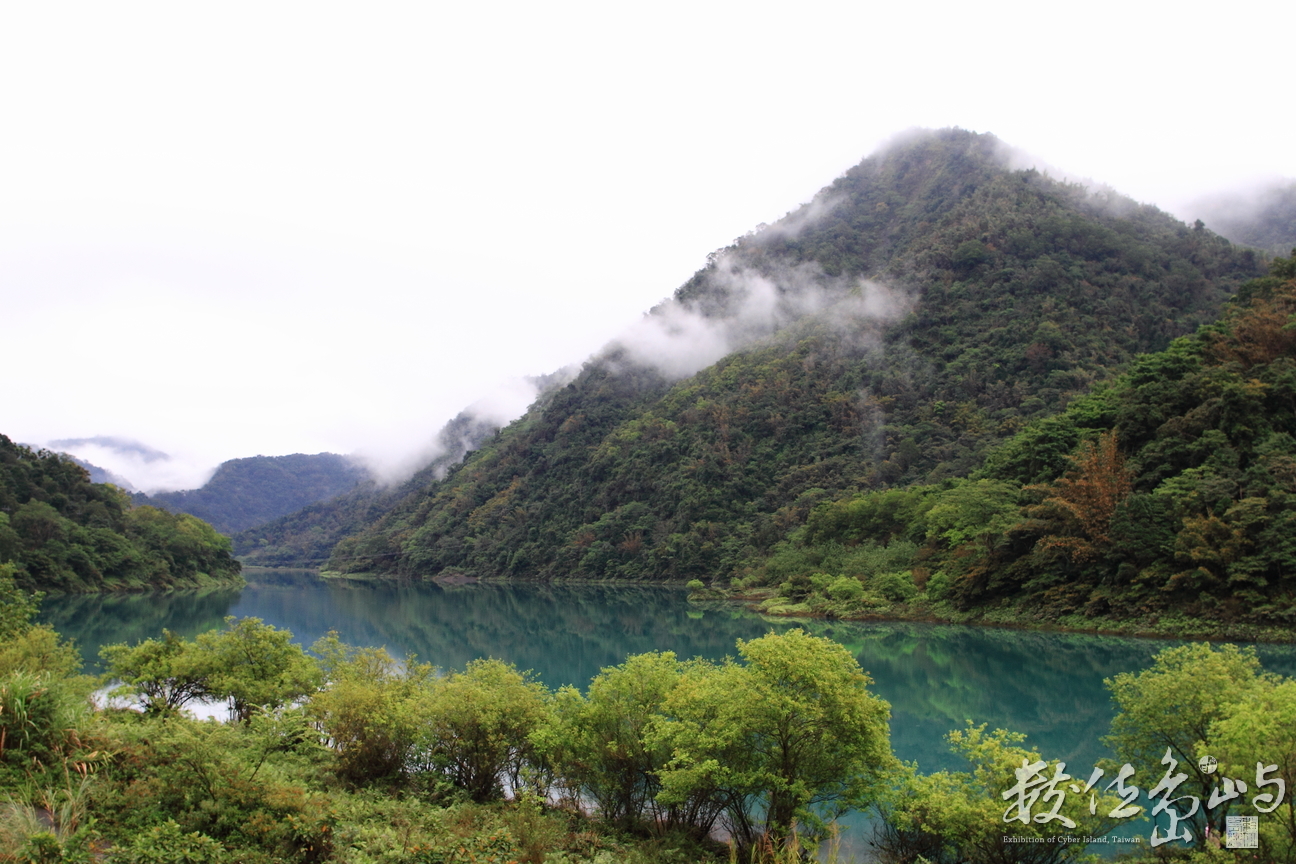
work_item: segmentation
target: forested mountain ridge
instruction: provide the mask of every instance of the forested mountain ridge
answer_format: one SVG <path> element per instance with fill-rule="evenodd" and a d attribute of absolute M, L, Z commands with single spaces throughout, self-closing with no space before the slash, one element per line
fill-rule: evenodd
<path fill-rule="evenodd" d="M 48 451 L 34 451 L 0 435 L 0 564 L 12 563 L 15 583 L 25 590 L 89 591 L 198 586 L 209 582 L 239 580 L 240 564 L 231 557 L 229 541 L 199 519 L 185 514 L 173 514 L 151 507 L 133 507 L 129 495 L 116 487 L 92 483 L 86 470 L 64 456 Z"/>
<path fill-rule="evenodd" d="M 811 205 L 723 250 L 651 315 L 664 332 L 718 337 L 730 353 L 695 373 L 626 340 L 590 361 L 576 380 L 503 431 L 441 480 L 406 495 L 376 521 L 336 545 L 329 570 L 420 576 L 450 573 L 492 577 L 684 579 L 722 576 L 772 547 L 819 502 L 855 490 L 956 478 L 978 467 L 988 451 L 1033 419 L 1054 412 L 1142 352 L 1156 350 L 1213 318 L 1236 285 L 1262 272 L 1260 258 L 1199 227 L 1192 229 L 1151 207 L 1009 167 L 1004 148 L 993 136 L 950 130 L 920 135 L 865 160 L 818 195 Z"/>
<path fill-rule="evenodd" d="M 383 486 L 371 479 L 358 483 L 351 489 L 328 500 L 320 500 L 301 509 L 244 529 L 232 536 L 234 552 L 250 564 L 266 566 L 313 567 L 325 563 L 339 540 L 362 529 L 380 518 L 401 500 L 436 482 L 455 464 L 499 431 L 499 424 L 466 410 L 448 422 L 438 433 L 435 444 L 438 455 L 406 481 L 395 486 Z M 550 383 L 543 377 L 536 379 L 543 399 Z"/>
<path fill-rule="evenodd" d="M 368 469 L 351 458 L 332 453 L 259 456 L 229 460 L 221 464 L 211 478 L 200 489 L 135 495 L 136 502 L 156 506 L 170 511 L 188 513 L 206 521 L 222 533 L 231 534 L 297 511 L 311 504 L 343 494 L 370 479 Z"/>
<path fill-rule="evenodd" d="M 1130 364 L 1129 370 L 1053 416 L 1036 421 L 993 452 L 973 478 L 849 495 L 817 507 L 791 539 L 751 564 L 740 584 L 778 586 L 766 609 L 854 616 L 871 612 L 995 614 L 1005 611 L 1083 626 L 1138 621 L 1157 626 L 1162 616 L 1207 620 L 1226 626 L 1291 627 L 1296 618 L 1296 324 L 1296 251 L 1291 259 L 1276 259 L 1271 276 L 1244 284 L 1218 321 Z M 1179 619 L 1170 629 L 1192 629 L 1191 622 Z"/>

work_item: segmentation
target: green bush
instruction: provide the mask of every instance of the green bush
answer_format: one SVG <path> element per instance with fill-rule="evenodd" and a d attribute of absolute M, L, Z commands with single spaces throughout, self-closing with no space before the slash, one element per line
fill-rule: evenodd
<path fill-rule="evenodd" d="M 911 571 L 885 573 L 878 575 L 871 580 L 871 587 L 892 602 L 905 602 L 914 598 L 919 592 L 913 581 L 913 576 Z"/>
<path fill-rule="evenodd" d="M 174 820 L 167 821 L 140 834 L 123 849 L 114 855 L 112 860 L 124 864 L 227 864 L 230 860 L 221 843 L 199 832 L 185 833 Z"/>
<path fill-rule="evenodd" d="M 948 598 L 952 587 L 953 581 L 949 574 L 942 570 L 938 570 L 929 577 L 926 586 L 926 592 L 929 598 L 936 601 L 944 600 Z"/>
<path fill-rule="evenodd" d="M 856 601 L 862 598 L 865 592 L 864 586 L 858 579 L 847 576 L 840 576 L 825 588 L 828 597 L 841 602 L 849 602 Z"/>

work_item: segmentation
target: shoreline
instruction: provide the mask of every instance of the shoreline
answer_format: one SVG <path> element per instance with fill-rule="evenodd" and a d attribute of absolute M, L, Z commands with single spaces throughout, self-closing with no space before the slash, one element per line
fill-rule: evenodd
<path fill-rule="evenodd" d="M 1045 619 L 1009 605 L 962 612 L 945 603 L 901 603 L 856 614 L 836 614 L 831 610 L 815 609 L 802 604 L 767 604 L 778 595 L 770 588 L 732 592 L 715 589 L 693 590 L 688 600 L 695 605 L 737 606 L 772 619 L 797 619 L 854 622 L 882 621 L 956 625 L 1132 638 L 1198 641 L 1228 641 L 1276 644 L 1296 644 L 1296 627 L 1242 622 L 1217 622 L 1172 612 L 1120 619 L 1107 616 L 1091 618 L 1075 614 L 1056 619 Z M 459 587 L 474 584 L 506 584 L 593 585 L 683 590 L 688 581 L 660 581 L 568 579 L 525 580 L 470 576 L 460 573 L 416 578 L 373 573 L 343 573 L 305 568 L 279 568 L 245 564 L 245 570 L 269 572 L 284 571 L 308 571 L 329 582 L 365 584 L 406 581 L 428 582 L 448 587 Z"/>
<path fill-rule="evenodd" d="M 710 590 L 689 594 L 692 602 L 721 602 L 740 605 L 761 615 L 773 618 L 804 618 L 810 620 L 833 620 L 847 622 L 888 621 L 968 626 L 1134 638 L 1198 641 L 1221 641 L 1278 644 L 1296 644 L 1296 627 L 1238 622 L 1214 622 L 1173 612 L 1120 619 L 1104 616 L 1091 618 L 1080 615 L 1071 615 L 1056 619 L 1043 619 L 1010 605 L 960 613 L 947 604 L 898 604 L 856 615 L 837 615 L 828 610 L 807 608 L 802 604 L 764 606 L 777 595 L 774 589 L 757 589 L 735 594 Z"/>

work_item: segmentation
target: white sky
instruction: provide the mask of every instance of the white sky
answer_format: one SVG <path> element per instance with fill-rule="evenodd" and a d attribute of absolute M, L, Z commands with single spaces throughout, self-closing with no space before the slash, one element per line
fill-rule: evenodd
<path fill-rule="evenodd" d="M 578 362 L 684 281 L 712 250 L 796 207 L 894 133 L 916 126 L 986 130 L 1060 168 L 1170 209 L 1200 194 L 1274 175 L 1296 176 L 1290 112 L 1292 70 L 1282 35 L 1294 32 L 1296 4 L 1251 0 L 1224 6 L 1176 2 L 724 3 L 274 3 L 8 3 L 0 13 L 0 336 L 8 362 L 0 395 L 0 432 L 27 443 L 99 435 L 129 436 L 176 455 L 194 479 L 226 457 L 312 451 L 363 452 L 385 464 L 409 457 L 457 410 L 520 377 Z"/>

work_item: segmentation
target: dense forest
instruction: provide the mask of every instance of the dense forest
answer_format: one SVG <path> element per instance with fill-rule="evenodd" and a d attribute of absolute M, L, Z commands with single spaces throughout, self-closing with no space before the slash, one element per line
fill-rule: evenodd
<path fill-rule="evenodd" d="M 913 136 L 855 166 L 801 210 L 722 249 L 636 332 L 591 359 L 574 379 L 552 380 L 524 418 L 502 429 L 466 412 L 440 433 L 436 458 L 401 486 L 341 484 L 342 495 L 237 534 L 244 560 L 389 576 L 688 580 L 696 600 L 744 595 L 773 614 L 928 618 L 1200 633 L 1209 626 L 1290 639 L 1296 601 L 1296 254 L 1272 262 L 1207 230 L 1122 198 L 1017 169 L 994 137 L 950 130 Z M 1012 732 L 951 719 L 947 740 L 958 767 L 929 774 L 892 756 L 891 711 L 851 648 L 817 636 L 831 620 L 737 642 L 733 658 L 715 662 L 655 651 L 616 658 L 584 687 L 549 688 L 516 666 L 483 658 L 449 670 L 326 637 L 306 651 L 287 631 L 247 618 L 187 638 L 162 630 L 165 609 L 101 652 L 103 678 L 81 675 L 81 657 L 51 627 L 32 624 L 42 591 L 194 586 L 239 579 L 229 540 L 195 516 L 140 505 L 62 456 L 0 439 L 0 861 L 145 864 L 615 864 L 794 864 L 814 855 L 833 863 L 836 819 L 867 811 L 869 854 L 882 864 L 1084 861 L 1084 839 L 1139 832 L 1126 861 L 1216 864 L 1229 816 L 1258 816 L 1257 859 L 1296 864 L 1296 680 L 1262 672 L 1254 651 L 1197 643 L 1165 648 L 1150 666 L 1105 680 L 1116 711 L 1105 739 L 1117 760 L 1069 767 Z M 281 493 L 314 468 L 242 461 L 223 481 L 231 519 L 255 509 L 246 479 L 256 473 Z M 488 655 L 490 616 L 521 614 L 502 606 L 483 610 L 469 652 Z M 552 631 L 571 611 L 548 605 L 532 629 Z M 196 706 L 225 710 L 225 721 L 192 717 Z M 401 610 L 433 621 L 453 608 Z M 199 591 L 172 600 L 203 606 Z"/>
<path fill-rule="evenodd" d="M 11 563 L 0 572 L 0 860 L 36 864 L 272 864 L 537 864 L 796 864 L 825 840 L 824 861 L 835 864 L 834 820 L 853 809 L 869 811 L 868 849 L 879 863 L 1034 862 L 1085 861 L 1085 843 L 1123 826 L 1136 862 L 1163 861 L 1168 850 L 1190 864 L 1218 862 L 1220 833 L 1231 815 L 1257 816 L 1256 851 L 1267 862 L 1296 863 L 1292 789 L 1296 787 L 1296 681 L 1262 672 L 1253 651 L 1198 643 L 1165 649 L 1148 670 L 1123 672 L 1104 682 L 1118 708 L 1106 739 L 1119 761 L 1072 767 L 1028 747 L 1019 733 L 966 723 L 946 736 L 964 768 L 923 774 L 891 753 L 890 706 L 871 692 L 872 680 L 846 647 L 797 629 L 738 642 L 736 659 L 684 661 L 668 652 L 637 653 L 601 670 L 585 688 L 550 689 L 511 665 L 483 658 L 447 671 L 326 636 L 305 652 L 286 632 L 249 617 L 185 640 L 171 633 L 102 649 L 118 707 L 96 707 L 89 695 L 103 682 L 78 674 L 78 654 L 47 626 L 32 626 L 36 601 L 13 584 Z M 228 709 L 226 722 L 194 719 L 185 709 L 201 704 Z M 1218 774 L 1202 767 L 1204 752 L 1217 759 Z M 1138 817 L 1168 808 L 1153 824 Z"/>
<path fill-rule="evenodd" d="M 209 523 L 220 532 L 229 535 L 297 511 L 313 503 L 334 498 L 370 480 L 369 473 L 363 465 L 348 457 L 330 453 L 310 455 L 260 456 L 229 460 L 221 464 L 210 479 L 200 489 L 135 495 L 135 501 L 175 512 L 191 514 Z"/>
<path fill-rule="evenodd" d="M 698 372 L 625 343 L 612 345 L 579 374 L 436 481 L 391 496 L 362 515 L 323 504 L 266 546 L 307 550 L 309 536 L 336 538 L 328 570 L 412 576 L 459 574 L 488 577 L 689 580 L 739 575 L 752 559 L 769 553 L 821 503 L 857 491 L 944 482 L 976 471 L 990 451 L 1038 418 L 1050 416 L 1145 352 L 1158 350 L 1214 318 L 1240 283 L 1264 273 L 1261 258 L 1198 226 L 1188 227 L 1152 207 L 1010 167 L 1003 146 L 992 136 L 950 130 L 920 135 L 864 160 L 799 211 L 711 256 L 708 265 L 648 317 L 665 332 L 721 333 L 730 352 Z"/>
<path fill-rule="evenodd" d="M 68 592 L 181 587 L 240 580 L 240 564 L 231 557 L 229 541 L 204 522 L 187 514 L 173 514 L 148 506 L 134 507 L 128 494 L 113 486 L 92 483 L 86 470 L 66 457 L 47 451 L 34 451 L 0 435 L 0 564 L 11 561 L 15 582 L 22 588 Z"/>
<path fill-rule="evenodd" d="M 804 525 L 769 555 L 755 560 L 739 581 L 743 586 L 778 586 L 778 595 L 766 600 L 766 609 L 848 615 L 902 611 L 906 614 L 1019 613 L 1086 626 L 1128 619 L 1153 623 L 1164 616 L 1184 615 L 1221 624 L 1290 628 L 1296 621 L 1296 330 L 1296 258 L 1275 260 L 1271 276 L 1246 283 L 1218 321 L 1158 352 L 1136 358 L 1127 372 L 1074 401 L 1062 413 L 1035 421 L 995 450 L 970 478 L 848 495 L 814 508 Z"/>

